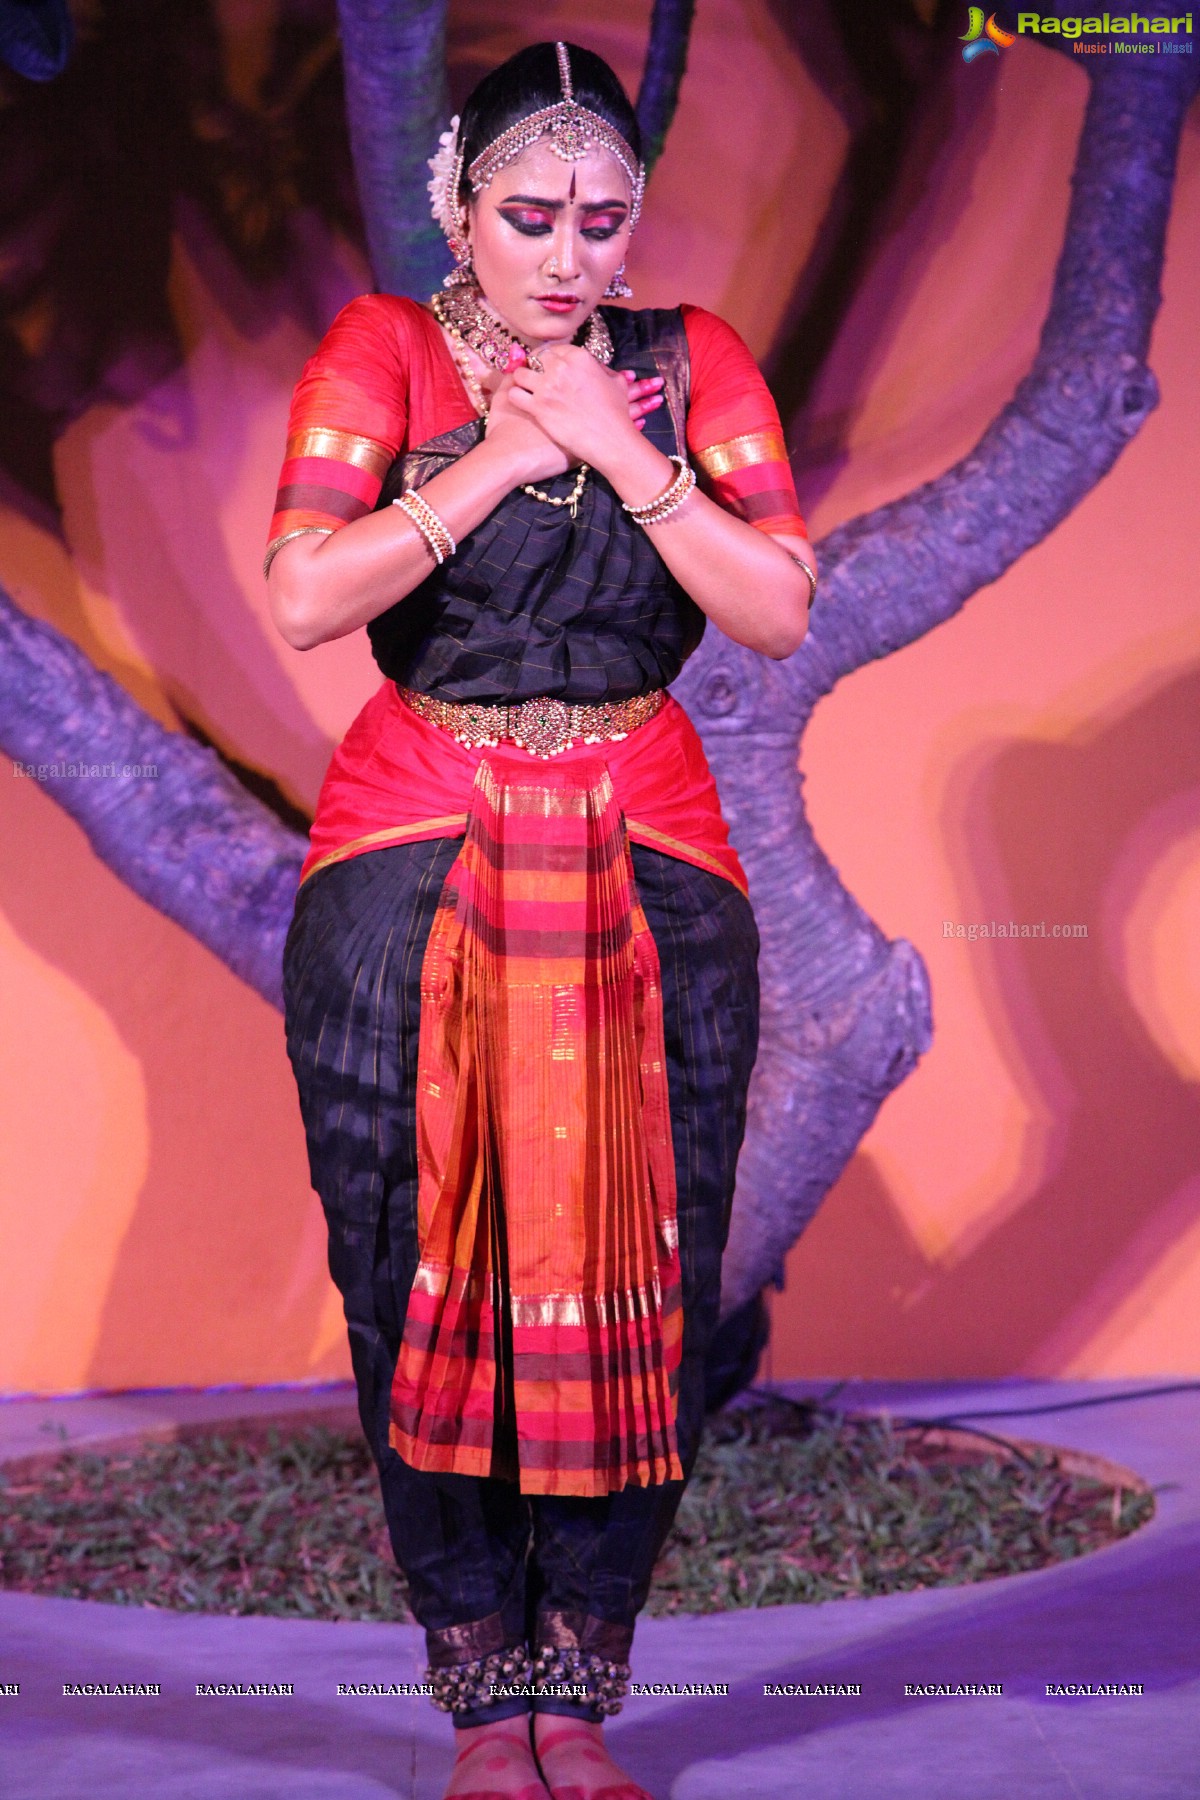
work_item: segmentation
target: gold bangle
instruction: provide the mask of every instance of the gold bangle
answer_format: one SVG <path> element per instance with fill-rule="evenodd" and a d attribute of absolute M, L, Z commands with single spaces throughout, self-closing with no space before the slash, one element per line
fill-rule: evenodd
<path fill-rule="evenodd" d="M 279 536 L 270 543 L 265 554 L 263 565 L 263 576 L 267 576 L 275 557 L 285 544 L 302 535 L 316 534 L 332 535 L 335 528 L 323 526 L 305 526 L 290 531 Z"/>
<path fill-rule="evenodd" d="M 456 542 L 442 519 L 417 490 L 410 488 L 391 503 L 404 511 L 418 531 L 431 555 L 439 566 L 457 551 Z"/>
<path fill-rule="evenodd" d="M 807 577 L 809 582 L 809 591 L 807 607 L 811 611 L 817 588 L 817 577 L 811 566 L 804 558 L 790 551 L 784 552 L 800 567 Z"/>
<path fill-rule="evenodd" d="M 623 508 L 635 522 L 644 527 L 659 523 L 670 515 L 688 496 L 696 484 L 696 474 L 683 457 L 674 454 L 668 459 L 677 465 L 677 473 L 665 489 L 651 501 L 639 506 L 623 503 Z"/>

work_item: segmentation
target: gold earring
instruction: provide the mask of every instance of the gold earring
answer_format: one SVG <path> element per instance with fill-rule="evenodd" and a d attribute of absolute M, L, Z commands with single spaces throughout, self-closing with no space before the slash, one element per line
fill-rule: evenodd
<path fill-rule="evenodd" d="M 623 262 L 612 278 L 602 297 L 606 299 L 627 298 L 633 296 L 633 291 L 625 278 L 625 266 Z"/>

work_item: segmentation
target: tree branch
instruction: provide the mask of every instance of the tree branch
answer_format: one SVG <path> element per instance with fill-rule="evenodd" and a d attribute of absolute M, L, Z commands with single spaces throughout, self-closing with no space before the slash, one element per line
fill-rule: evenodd
<path fill-rule="evenodd" d="M 450 265 L 445 239 L 429 212 L 427 164 L 450 117 L 444 65 L 447 0 L 338 0 L 351 143 L 372 269 L 379 290 L 424 299 L 438 288 Z"/>
<path fill-rule="evenodd" d="M 636 112 L 643 139 L 643 157 L 648 173 L 660 157 L 674 115 L 685 70 L 696 0 L 655 0 L 642 79 L 636 103 Z"/>
<path fill-rule="evenodd" d="M 0 587 L 0 743 L 82 827 L 98 857 L 138 895 L 199 939 L 239 977 L 277 1007 L 282 1004 L 282 952 L 307 839 L 287 829 L 226 770 L 216 753 L 162 727 L 62 634 L 22 613 Z M 114 772 L 131 765 L 154 774 L 125 775 Z"/>
<path fill-rule="evenodd" d="M 1197 80 L 1191 57 L 1124 58 L 1086 58 L 1092 88 L 1078 147 L 1071 203 L 1052 298 L 1034 364 L 1014 396 L 970 452 L 937 478 L 831 532 L 822 545 L 823 606 L 815 618 L 801 683 L 810 690 L 809 704 L 851 670 L 913 641 L 958 611 L 972 593 L 993 581 L 1052 530 L 1102 478 L 1157 404 L 1157 382 L 1145 362 L 1152 325 L 1160 303 L 1159 282 L 1180 132 Z"/>

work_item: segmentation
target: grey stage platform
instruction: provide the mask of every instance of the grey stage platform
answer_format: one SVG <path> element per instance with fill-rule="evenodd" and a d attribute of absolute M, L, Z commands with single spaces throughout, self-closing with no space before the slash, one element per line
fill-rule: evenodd
<path fill-rule="evenodd" d="M 730 1683 L 729 1698 L 631 1698 L 611 1730 L 617 1755 L 660 1800 L 1058 1800 L 1193 1800 L 1200 1795 L 1200 1392 L 1007 1422 L 1012 1434 L 1103 1454 L 1161 1485 L 1156 1521 L 1131 1539 L 1075 1564 L 991 1583 L 857 1601 L 642 1623 L 635 1649 L 635 1680 Z M 20 1683 L 20 1695 L 0 1698 L 0 1795 L 24 1800 L 436 1800 L 450 1760 L 449 1728 L 423 1699 L 337 1697 L 338 1683 L 418 1680 L 424 1661 L 415 1628 L 193 1616 L 0 1594 L 0 1683 Z M 313 1406 L 314 1391 L 0 1404 L 0 1456 L 46 1449 L 49 1431 L 83 1443 L 172 1421 Z M 928 1415 L 976 1407 L 1025 1406 L 1150 1385 L 1010 1382 L 964 1385 L 857 1383 L 838 1394 L 838 1404 Z M 292 1698 L 197 1698 L 197 1681 L 293 1682 Z M 160 1682 L 158 1698 L 64 1698 L 64 1681 Z M 1003 1683 L 1002 1697 L 907 1698 L 906 1683 Z M 1048 1698 L 1045 1686 L 1052 1682 L 1143 1684 L 1140 1697 Z M 861 1697 L 767 1698 L 766 1682 L 861 1684 Z"/>

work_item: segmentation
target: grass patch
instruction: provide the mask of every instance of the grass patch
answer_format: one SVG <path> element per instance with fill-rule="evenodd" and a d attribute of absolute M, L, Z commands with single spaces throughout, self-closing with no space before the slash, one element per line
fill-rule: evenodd
<path fill-rule="evenodd" d="M 648 1611 L 661 1614 L 826 1601 L 989 1579 L 1069 1560 L 1130 1534 L 1154 1515 L 1152 1494 L 1065 1472 L 1053 1449 L 1011 1449 L 963 1438 L 769 1399 L 728 1409 L 709 1422 L 705 1443 L 658 1567 Z"/>
<path fill-rule="evenodd" d="M 845 1598 L 987 1579 L 1074 1558 L 1129 1534 L 1153 1516 L 1153 1495 L 1066 1470 L 1055 1451 L 971 1444 L 875 1419 L 826 1414 L 811 1406 L 752 1396 L 709 1421 L 698 1464 L 657 1571 L 647 1612 L 660 1615 Z M 70 1452 L 0 1468 L 0 1586 L 27 1592 L 187 1611 L 403 1622 L 411 1617 L 387 1544 L 373 1464 L 355 1428 L 299 1422 L 190 1432 L 179 1440 L 108 1454 Z"/>

